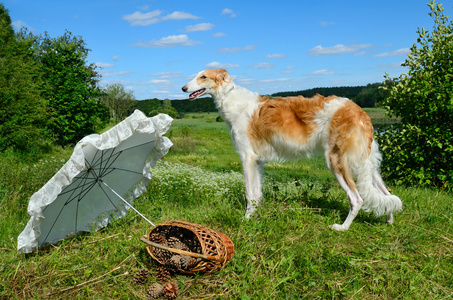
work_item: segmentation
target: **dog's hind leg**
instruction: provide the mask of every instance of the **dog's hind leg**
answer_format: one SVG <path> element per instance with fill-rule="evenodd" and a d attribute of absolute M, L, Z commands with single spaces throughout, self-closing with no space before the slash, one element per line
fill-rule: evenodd
<path fill-rule="evenodd" d="M 256 155 L 246 155 L 242 160 L 246 192 L 247 204 L 246 214 L 245 217 L 248 218 L 255 212 L 257 207 L 259 204 L 262 197 L 261 184 L 261 175 L 262 163 L 257 159 Z"/>
<path fill-rule="evenodd" d="M 346 193 L 349 200 L 350 208 L 348 215 L 345 221 L 341 225 L 337 224 L 332 225 L 331 228 L 335 230 L 342 231 L 348 230 L 355 217 L 356 217 L 362 206 L 363 201 L 357 190 L 354 183 L 352 188 L 350 187 L 351 183 L 348 184 L 343 176 L 337 173 L 334 173 L 335 176 L 340 185 Z M 352 182 L 352 178 L 351 179 Z"/>
<path fill-rule="evenodd" d="M 356 185 L 350 173 L 347 162 L 347 158 L 345 156 L 341 156 L 336 146 L 332 147 L 332 148 L 325 152 L 325 157 L 327 165 L 331 171 L 332 171 L 341 187 L 346 192 L 350 205 L 350 209 L 347 217 L 343 224 L 335 224 L 330 227 L 335 230 L 342 231 L 348 230 L 351 224 L 355 218 L 362 207 L 363 201 L 359 193 Z"/>

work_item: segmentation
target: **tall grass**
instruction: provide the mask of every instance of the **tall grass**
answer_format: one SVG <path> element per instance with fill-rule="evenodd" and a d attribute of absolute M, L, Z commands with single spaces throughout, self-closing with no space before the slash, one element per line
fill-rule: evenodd
<path fill-rule="evenodd" d="M 175 276 L 172 280 L 178 283 L 181 290 L 179 299 L 453 299 L 453 196 L 439 191 L 413 187 L 391 186 L 393 192 L 404 200 L 404 212 L 396 214 L 394 226 L 386 226 L 383 219 L 376 219 L 373 215 L 361 212 L 347 232 L 334 232 L 327 226 L 344 221 L 349 209 L 346 196 L 325 167 L 322 158 L 302 162 L 272 163 L 267 165 L 263 191 L 265 196 L 262 205 L 250 220 L 244 220 L 245 206 L 243 178 L 239 158 L 232 147 L 225 123 L 215 122 L 216 114 L 206 114 L 175 121 L 169 134 L 175 145 L 171 151 L 152 171 L 153 178 L 148 187 L 148 191 L 135 201 L 135 206 L 156 224 L 173 219 L 186 220 L 204 225 L 227 234 L 235 244 L 235 256 L 222 270 L 212 275 Z M 151 260 L 139 238 L 150 230 L 149 225 L 133 212 L 98 232 L 83 235 L 27 256 L 16 254 L 16 239 L 27 221 L 26 206 L 29 196 L 48 180 L 70 154 L 70 149 L 62 150 L 32 166 L 21 163 L 11 155 L 0 155 L 0 256 L 0 299 L 68 299 L 147 299 L 146 288 L 155 278 L 157 264 Z M 145 286 L 137 285 L 130 281 L 134 273 L 142 267 L 150 268 L 152 275 Z"/>

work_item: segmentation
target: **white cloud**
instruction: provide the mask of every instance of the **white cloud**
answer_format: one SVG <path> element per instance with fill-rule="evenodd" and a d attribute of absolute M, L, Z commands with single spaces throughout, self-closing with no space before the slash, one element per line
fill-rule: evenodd
<path fill-rule="evenodd" d="M 368 53 L 368 51 L 362 51 L 360 52 L 355 53 L 352 55 L 357 56 L 362 56 Z"/>
<path fill-rule="evenodd" d="M 19 30 L 23 27 L 28 27 L 28 25 L 24 22 L 20 20 L 16 21 L 15 21 L 10 24 L 17 30 Z"/>
<path fill-rule="evenodd" d="M 272 68 L 276 65 L 269 63 L 265 62 L 261 62 L 263 63 L 260 63 L 253 68 L 258 69 L 265 69 Z"/>
<path fill-rule="evenodd" d="M 160 18 L 157 17 L 160 16 L 161 12 L 160 10 L 155 10 L 147 13 L 143 13 L 139 11 L 132 13 L 134 14 L 125 15 L 124 14 L 123 19 L 129 22 L 131 26 L 145 26 L 153 24 L 160 22 Z"/>
<path fill-rule="evenodd" d="M 121 57 L 118 55 L 114 56 L 113 57 L 113 61 L 119 61 L 117 60 Z"/>
<path fill-rule="evenodd" d="M 170 92 L 166 90 L 154 90 L 151 92 L 158 94 L 169 94 Z"/>
<path fill-rule="evenodd" d="M 312 75 L 331 75 L 335 73 L 332 71 L 330 71 L 326 69 L 321 69 L 323 70 L 318 70 L 311 73 L 309 74 Z"/>
<path fill-rule="evenodd" d="M 158 77 L 162 79 L 173 78 L 177 78 L 181 77 L 181 76 L 183 72 L 179 71 L 177 72 L 161 72 L 152 74 L 151 76 L 156 77 Z"/>
<path fill-rule="evenodd" d="M 272 55 L 267 55 L 263 58 L 272 59 L 276 59 L 286 57 L 286 55 L 284 54 L 270 54 Z"/>
<path fill-rule="evenodd" d="M 190 40 L 188 36 L 184 34 L 180 35 L 173 35 L 166 37 L 162 38 L 159 40 L 153 40 L 145 42 L 138 42 L 132 45 L 133 46 L 141 47 L 146 48 L 166 48 L 178 46 L 193 46 L 197 45 L 202 44 L 201 42 L 197 41 Z"/>
<path fill-rule="evenodd" d="M 112 68 L 116 66 L 113 64 L 98 62 L 94 64 L 97 65 L 95 66 L 102 68 Z"/>
<path fill-rule="evenodd" d="M 227 14 L 229 14 L 232 18 L 236 17 L 236 13 L 232 10 L 228 8 L 226 8 L 222 10 L 222 15 Z"/>
<path fill-rule="evenodd" d="M 238 64 L 222 63 L 214 61 L 206 65 L 207 68 L 222 68 L 227 69 L 238 68 L 241 66 Z"/>
<path fill-rule="evenodd" d="M 131 26 L 145 26 L 155 24 L 163 21 L 172 20 L 178 20 L 193 19 L 195 20 L 200 18 L 189 13 L 177 11 L 165 16 L 160 16 L 163 11 L 155 10 L 147 13 L 143 13 L 139 11 L 133 13 L 128 15 L 123 15 L 123 19 L 129 22 Z"/>
<path fill-rule="evenodd" d="M 102 76 L 105 77 L 122 76 L 128 75 L 133 73 L 134 72 L 128 71 L 121 71 L 117 72 L 105 71 L 101 71 Z"/>
<path fill-rule="evenodd" d="M 149 83 L 154 84 L 163 84 L 170 83 L 170 81 L 166 79 L 153 79 L 149 81 Z"/>
<path fill-rule="evenodd" d="M 33 33 L 36 33 L 36 29 L 32 27 L 31 27 L 26 23 L 20 20 L 19 20 L 11 23 L 11 24 L 16 31 L 20 31 L 24 26 L 26 28 Z"/>
<path fill-rule="evenodd" d="M 195 20 L 200 18 L 200 17 L 192 15 L 192 14 L 184 12 L 178 11 L 176 11 L 166 16 L 162 17 L 162 20 L 180 20 L 191 19 Z"/>
<path fill-rule="evenodd" d="M 212 35 L 212 37 L 219 38 L 221 37 L 225 37 L 226 35 L 226 34 L 219 32 L 220 33 L 216 33 Z"/>
<path fill-rule="evenodd" d="M 252 51 L 257 48 L 256 47 L 255 45 L 249 45 L 242 48 L 238 47 L 228 48 L 219 48 L 217 51 L 220 53 L 233 53 L 241 51 Z"/>
<path fill-rule="evenodd" d="M 407 55 L 410 51 L 410 49 L 408 48 L 403 48 L 394 51 L 381 53 L 382 54 L 375 55 L 372 57 L 376 58 L 381 57 L 398 56 L 403 56 Z"/>
<path fill-rule="evenodd" d="M 192 32 L 207 31 L 211 30 L 214 26 L 213 24 L 209 23 L 201 23 L 199 24 L 186 26 L 185 32 Z"/>
<path fill-rule="evenodd" d="M 261 83 L 267 83 L 284 82 L 290 81 L 293 79 L 289 78 L 278 78 L 276 79 L 268 79 L 260 80 Z"/>
<path fill-rule="evenodd" d="M 347 45 L 338 44 L 338 45 L 330 47 L 323 47 L 319 45 L 309 50 L 308 54 L 314 56 L 336 55 L 341 54 L 345 54 L 355 52 L 361 49 L 366 49 L 372 47 L 372 45 L 371 44 L 367 44 L 357 45 L 357 44 L 346 46 Z"/>
<path fill-rule="evenodd" d="M 143 81 L 131 82 L 132 85 L 139 86 L 157 85 L 162 85 L 169 84 L 170 82 L 169 80 L 163 79 L 154 79 L 147 81 Z"/>

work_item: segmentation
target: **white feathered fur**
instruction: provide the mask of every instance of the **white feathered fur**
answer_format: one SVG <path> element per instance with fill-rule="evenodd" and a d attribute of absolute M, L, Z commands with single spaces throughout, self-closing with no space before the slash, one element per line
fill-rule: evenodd
<path fill-rule="evenodd" d="M 333 96 L 325 97 L 318 95 L 312 98 L 295 97 L 279 98 L 261 97 L 257 94 L 235 84 L 226 70 L 220 69 L 212 69 L 199 72 L 194 78 L 182 88 L 184 92 L 191 93 L 189 98 L 194 99 L 209 93 L 213 98 L 221 116 L 229 127 L 231 138 L 241 158 L 245 182 L 247 203 L 246 218 L 250 216 L 256 209 L 262 197 L 261 185 L 262 169 L 266 161 L 275 160 L 297 159 L 303 156 L 309 156 L 317 150 L 323 151 L 328 166 L 346 193 L 350 203 L 350 211 L 344 223 L 331 225 L 334 230 L 347 230 L 361 208 L 378 216 L 385 215 L 388 223 L 393 223 L 393 213 L 402 210 L 402 201 L 397 197 L 389 193 L 379 173 L 381 158 L 377 144 L 373 139 L 373 128 L 369 116 L 359 107 L 350 100 Z"/>

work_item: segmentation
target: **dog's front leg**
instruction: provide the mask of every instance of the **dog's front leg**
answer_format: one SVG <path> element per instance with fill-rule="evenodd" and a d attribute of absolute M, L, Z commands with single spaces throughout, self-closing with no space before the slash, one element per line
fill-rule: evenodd
<path fill-rule="evenodd" d="M 242 160 L 246 192 L 247 204 L 246 214 L 245 217 L 248 218 L 255 212 L 257 207 L 259 204 L 262 197 L 261 184 L 261 164 L 255 155 L 246 155 Z"/>

